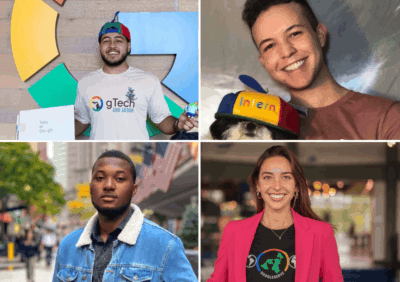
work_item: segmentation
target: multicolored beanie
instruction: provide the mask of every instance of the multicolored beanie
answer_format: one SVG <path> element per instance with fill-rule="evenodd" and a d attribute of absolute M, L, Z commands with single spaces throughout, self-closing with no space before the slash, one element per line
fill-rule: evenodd
<path fill-rule="evenodd" d="M 279 97 L 274 95 L 259 93 L 257 92 L 243 91 L 235 94 L 231 93 L 224 96 L 219 106 L 218 111 L 215 115 L 216 118 L 221 117 L 228 117 L 244 119 L 263 123 L 270 126 L 289 132 L 293 134 L 299 135 L 299 122 L 298 111 Z"/>
<path fill-rule="evenodd" d="M 105 24 L 103 26 L 100 31 L 98 39 L 99 43 L 100 43 L 101 36 L 107 33 L 118 33 L 124 35 L 127 39 L 129 43 L 131 40 L 130 32 L 128 28 L 124 25 L 123 24 L 116 21 L 117 15 L 119 14 L 119 10 L 115 15 L 113 20 L 112 21 Z"/>

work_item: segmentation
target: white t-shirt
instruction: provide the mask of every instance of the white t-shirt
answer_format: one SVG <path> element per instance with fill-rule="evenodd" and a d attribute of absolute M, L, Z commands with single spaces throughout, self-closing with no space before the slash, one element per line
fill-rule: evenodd
<path fill-rule="evenodd" d="M 75 119 L 84 124 L 91 124 L 90 140 L 148 140 L 149 136 L 146 127 L 146 122 L 147 114 L 154 123 L 160 123 L 171 114 L 163 94 L 160 82 L 157 77 L 151 74 L 135 68 L 130 67 L 127 71 L 121 74 L 113 75 L 104 73 L 102 69 L 92 72 L 78 82 L 77 97 L 75 103 Z"/>
<path fill-rule="evenodd" d="M 45 233 L 42 238 L 42 242 L 46 247 L 50 247 L 54 246 L 57 242 L 57 241 L 56 237 L 54 233 Z"/>

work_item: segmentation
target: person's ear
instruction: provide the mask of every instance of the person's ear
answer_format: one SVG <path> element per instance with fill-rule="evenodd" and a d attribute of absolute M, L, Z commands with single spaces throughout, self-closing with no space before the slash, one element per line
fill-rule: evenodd
<path fill-rule="evenodd" d="M 323 48 L 325 46 L 327 38 L 327 34 L 328 32 L 326 26 L 323 24 L 319 24 L 317 27 L 316 31 L 321 48 Z"/>
<path fill-rule="evenodd" d="M 131 42 L 128 42 L 128 54 L 132 53 L 131 52 Z"/>
<path fill-rule="evenodd" d="M 140 185 L 134 184 L 132 196 L 133 198 L 136 194 L 139 186 Z"/>

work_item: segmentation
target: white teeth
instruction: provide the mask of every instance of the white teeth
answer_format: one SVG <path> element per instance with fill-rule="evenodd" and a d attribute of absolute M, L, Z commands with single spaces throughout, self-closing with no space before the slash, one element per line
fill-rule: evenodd
<path fill-rule="evenodd" d="M 119 54 L 116 52 L 111 52 L 108 54 Z"/>
<path fill-rule="evenodd" d="M 271 194 L 270 196 L 276 199 L 279 199 L 283 197 L 285 195 L 279 195 Z"/>
<path fill-rule="evenodd" d="M 299 61 L 290 65 L 283 70 L 287 71 L 291 71 L 296 69 L 300 67 L 305 61 L 306 60 L 303 60 Z"/>

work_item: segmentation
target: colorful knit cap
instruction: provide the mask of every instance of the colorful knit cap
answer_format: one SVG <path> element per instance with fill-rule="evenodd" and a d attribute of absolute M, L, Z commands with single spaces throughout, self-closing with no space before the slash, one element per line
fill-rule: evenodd
<path fill-rule="evenodd" d="M 231 93 L 224 96 L 219 106 L 218 111 L 215 115 L 216 118 L 221 117 L 228 117 L 244 119 L 263 123 L 289 132 L 293 134 L 299 135 L 299 119 L 297 111 L 293 107 L 277 96 L 255 92 L 243 91 L 235 94 Z"/>
<path fill-rule="evenodd" d="M 124 25 L 121 23 L 116 21 L 117 15 L 119 14 L 119 10 L 115 15 L 113 20 L 112 21 L 105 24 L 103 26 L 100 31 L 98 39 L 99 43 L 100 43 L 101 36 L 107 33 L 118 33 L 124 35 L 127 39 L 129 43 L 131 40 L 130 32 L 128 28 Z"/>

